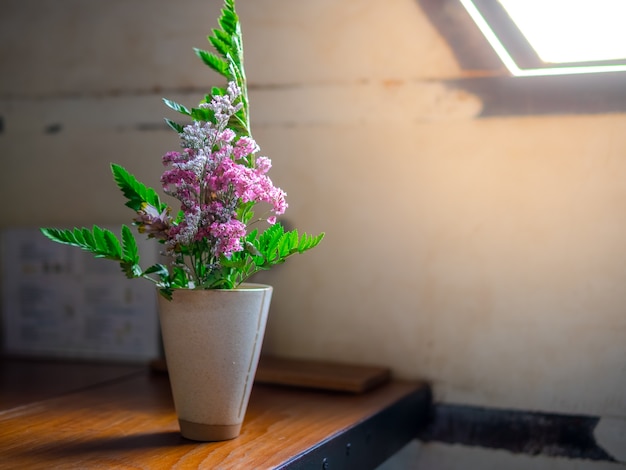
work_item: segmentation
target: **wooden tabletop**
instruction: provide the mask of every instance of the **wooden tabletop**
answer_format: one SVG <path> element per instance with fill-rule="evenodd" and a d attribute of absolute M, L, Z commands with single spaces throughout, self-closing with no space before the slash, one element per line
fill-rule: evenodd
<path fill-rule="evenodd" d="M 99 469 L 150 469 L 191 468 L 224 469 L 315 468 L 353 468 L 361 470 L 377 466 L 411 440 L 425 423 L 430 397 L 426 384 L 394 381 L 366 393 L 357 394 L 255 384 L 241 434 L 234 440 L 216 443 L 200 443 L 187 440 L 180 436 L 166 374 L 156 374 L 144 367 L 99 365 L 9 360 L 3 359 L 0 365 L 0 469 L 49 469 L 54 468 Z"/>

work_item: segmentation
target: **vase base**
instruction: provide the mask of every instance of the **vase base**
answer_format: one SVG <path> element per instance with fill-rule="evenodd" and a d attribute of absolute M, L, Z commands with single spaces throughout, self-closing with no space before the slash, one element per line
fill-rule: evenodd
<path fill-rule="evenodd" d="M 200 441 L 220 441 L 233 439 L 239 436 L 241 428 L 241 424 L 229 425 L 218 425 L 202 424 L 179 419 L 179 423 L 181 434 L 184 437 L 191 440 Z"/>

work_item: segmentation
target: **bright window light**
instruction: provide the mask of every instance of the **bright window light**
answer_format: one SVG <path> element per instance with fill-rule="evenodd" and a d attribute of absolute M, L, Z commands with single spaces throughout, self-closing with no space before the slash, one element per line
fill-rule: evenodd
<path fill-rule="evenodd" d="M 499 0 L 511 18 L 543 61 L 549 63 L 565 63 L 613 60 L 626 58 L 626 29 L 623 22 L 626 17 L 626 1 L 622 0 Z"/>
<path fill-rule="evenodd" d="M 626 0 L 459 0 L 465 8 L 505 65 L 514 76 L 554 75 L 620 71 L 626 71 L 626 28 L 623 23 L 626 16 Z M 510 38 L 516 35 L 529 44 L 539 60 L 535 67 L 519 66 L 529 61 L 527 57 L 520 61 L 519 49 Z"/>

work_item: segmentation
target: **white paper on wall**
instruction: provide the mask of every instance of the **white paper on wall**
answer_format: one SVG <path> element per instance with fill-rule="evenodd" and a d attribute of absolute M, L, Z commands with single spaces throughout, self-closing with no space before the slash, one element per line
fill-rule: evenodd
<path fill-rule="evenodd" d="M 130 361 L 147 361 L 159 356 L 160 343 L 155 288 L 153 283 L 142 279 L 127 279 L 121 271 L 118 263 L 110 260 L 97 259 L 91 254 L 74 247 L 53 242 L 44 237 L 38 229 L 14 228 L 3 230 L 0 236 L 0 255 L 2 283 L 2 324 L 3 350 L 10 354 L 43 357 L 62 357 Z M 137 236 L 142 266 L 144 268 L 157 262 L 159 249 L 158 244 Z M 119 228 L 106 227 L 118 234 Z"/>

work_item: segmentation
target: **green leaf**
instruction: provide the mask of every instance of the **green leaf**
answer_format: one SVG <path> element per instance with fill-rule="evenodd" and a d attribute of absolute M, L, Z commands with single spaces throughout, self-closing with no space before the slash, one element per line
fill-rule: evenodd
<path fill-rule="evenodd" d="M 143 276 L 142 270 L 138 264 L 129 262 L 121 261 L 120 266 L 123 272 L 127 278 L 131 279 L 141 277 Z"/>
<path fill-rule="evenodd" d="M 315 236 L 303 234 L 298 245 L 298 253 L 302 253 L 311 249 L 318 245 L 324 237 L 325 233 L 321 232 L 319 235 Z"/>
<path fill-rule="evenodd" d="M 82 243 L 77 242 L 71 230 L 65 230 L 50 228 L 43 228 L 39 230 L 45 235 L 45 236 L 53 241 L 74 246 L 82 247 Z"/>
<path fill-rule="evenodd" d="M 104 239 L 103 230 L 97 226 L 94 225 L 92 232 L 96 250 L 98 256 L 102 256 L 103 252 L 106 252 L 106 244 Z"/>
<path fill-rule="evenodd" d="M 237 208 L 236 207 L 237 219 L 240 220 L 244 224 L 248 223 L 254 215 L 253 209 L 255 204 L 253 200 L 248 202 L 239 204 Z"/>
<path fill-rule="evenodd" d="M 134 237 L 129 227 L 123 224 L 121 232 L 122 238 L 122 256 L 125 261 L 131 263 L 135 264 L 139 262 L 139 257 L 138 248 Z"/>
<path fill-rule="evenodd" d="M 189 110 L 184 106 L 171 100 L 164 98 L 163 97 L 163 102 L 170 108 L 184 115 L 191 116 L 191 114 Z"/>
<path fill-rule="evenodd" d="M 173 290 L 171 287 L 167 286 L 162 286 L 164 287 L 160 287 L 158 291 L 161 296 L 170 301 L 172 300 L 173 294 Z"/>
<path fill-rule="evenodd" d="M 228 62 L 225 60 L 220 58 L 216 55 L 207 51 L 195 48 L 196 55 L 208 66 L 219 74 L 228 78 L 229 69 Z"/>
<path fill-rule="evenodd" d="M 189 286 L 188 281 L 187 274 L 182 268 L 178 267 L 173 267 L 173 273 L 169 277 L 169 282 L 172 287 L 177 288 L 188 288 Z"/>
<path fill-rule="evenodd" d="M 129 173 L 126 169 L 121 166 L 113 163 L 111 167 L 115 182 L 122 191 L 124 195 L 128 200 L 125 205 L 138 212 L 142 207 L 143 202 L 155 207 L 160 212 L 166 209 L 167 205 L 161 202 L 159 197 L 155 190 L 146 186 L 137 180 L 135 176 Z"/>
<path fill-rule="evenodd" d="M 222 10 L 222 14 L 218 22 L 225 32 L 229 33 L 231 35 L 236 34 L 239 22 L 237 15 L 235 11 L 235 4 L 234 0 L 224 0 L 224 7 Z"/>
<path fill-rule="evenodd" d="M 225 56 L 226 54 L 231 52 L 232 43 L 231 36 L 227 33 L 221 30 L 213 29 L 213 36 L 210 36 L 207 38 L 213 46 L 221 55 Z"/>
<path fill-rule="evenodd" d="M 214 115 L 214 111 L 208 108 L 192 108 L 191 112 L 191 116 L 193 120 L 198 121 L 205 121 L 203 122 L 213 121 Z"/>
<path fill-rule="evenodd" d="M 212 34 L 207 37 L 208 42 L 212 45 L 216 53 L 197 48 L 193 48 L 195 53 L 207 66 L 224 77 L 229 82 L 234 81 L 241 91 L 241 98 L 242 109 L 231 120 L 229 124 L 235 131 L 243 135 L 251 135 L 250 128 L 249 105 L 246 78 L 243 63 L 243 45 L 241 28 L 238 15 L 235 10 L 235 0 L 225 0 L 218 23 L 221 29 L 212 29 Z M 195 120 L 206 120 L 196 112 Z M 206 97 L 205 102 L 210 101 L 211 97 Z M 174 102 L 171 106 L 178 110 Z"/>
<path fill-rule="evenodd" d="M 157 274 L 162 277 L 167 277 L 169 274 L 167 267 L 161 264 L 156 264 L 151 266 L 144 271 L 145 274 Z"/>
<path fill-rule="evenodd" d="M 86 251 L 90 252 L 97 257 L 119 261 L 123 261 L 121 246 L 116 236 L 110 231 L 94 225 L 92 229 L 84 228 L 80 229 L 76 228 L 72 230 L 64 229 L 42 228 L 41 231 L 46 237 L 56 242 L 78 247 Z"/>
<path fill-rule="evenodd" d="M 95 242 L 95 250 L 91 250 L 96 256 L 116 260 L 122 260 L 120 243 L 112 232 L 94 225 L 92 230 L 93 238 Z"/>
<path fill-rule="evenodd" d="M 119 262 L 121 269 L 127 278 L 137 278 L 142 277 L 155 283 L 166 293 L 174 288 L 188 288 L 186 274 L 181 268 L 175 267 L 171 276 L 167 267 L 159 264 L 153 265 L 144 272 L 139 265 L 139 255 L 136 242 L 129 226 L 123 225 L 121 233 L 122 244 L 112 231 L 94 225 L 92 229 L 84 228 L 75 228 L 71 230 L 64 229 L 44 228 L 40 229 L 45 236 L 53 241 L 78 247 L 91 253 L 98 258 L 105 258 Z M 148 275 L 157 274 L 161 280 L 159 282 Z"/>
<path fill-rule="evenodd" d="M 77 228 L 75 228 L 72 232 L 72 234 L 74 238 L 75 241 L 80 244 L 84 244 L 86 243 L 85 239 L 81 230 Z"/>
<path fill-rule="evenodd" d="M 181 133 L 184 131 L 184 126 L 181 125 L 167 118 L 165 118 L 165 122 L 166 122 L 168 126 L 178 133 L 180 134 Z"/>
<path fill-rule="evenodd" d="M 107 251 L 111 257 L 118 259 L 122 259 L 122 248 L 116 236 L 110 231 L 104 229 L 103 233 Z"/>
<path fill-rule="evenodd" d="M 92 247 L 92 251 L 96 249 L 96 244 L 94 238 L 94 237 L 91 232 L 88 228 L 83 228 L 81 232 L 82 235 L 85 242 L 86 246 L 91 247 Z"/>

